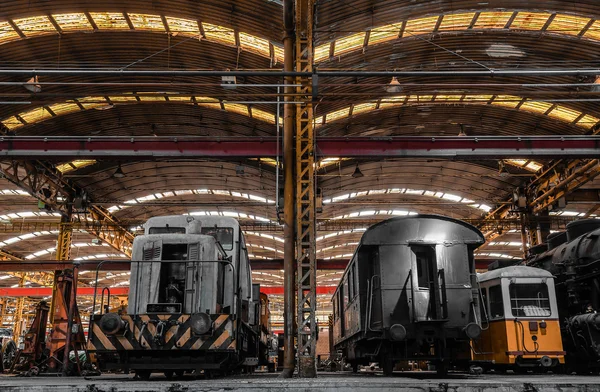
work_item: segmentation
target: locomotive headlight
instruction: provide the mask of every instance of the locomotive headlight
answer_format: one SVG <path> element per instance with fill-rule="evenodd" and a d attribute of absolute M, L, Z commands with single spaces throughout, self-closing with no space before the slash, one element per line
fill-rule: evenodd
<path fill-rule="evenodd" d="M 116 313 L 105 313 L 101 318 L 99 322 L 100 329 L 107 335 L 111 335 L 116 334 L 121 331 L 125 328 L 125 321 L 121 319 L 121 317 Z"/>
<path fill-rule="evenodd" d="M 481 332 L 481 328 L 478 324 L 474 323 L 469 323 L 463 330 L 467 336 L 471 339 L 476 339 L 480 336 Z"/>
<path fill-rule="evenodd" d="M 391 339 L 397 341 L 401 341 L 405 339 L 407 334 L 404 326 L 400 324 L 395 324 L 390 327 L 389 333 L 391 338 Z"/>
<path fill-rule="evenodd" d="M 212 321 L 210 317 L 207 313 L 199 313 L 191 315 L 191 324 L 191 328 L 194 333 L 198 335 L 206 334 L 210 329 L 212 325 Z"/>

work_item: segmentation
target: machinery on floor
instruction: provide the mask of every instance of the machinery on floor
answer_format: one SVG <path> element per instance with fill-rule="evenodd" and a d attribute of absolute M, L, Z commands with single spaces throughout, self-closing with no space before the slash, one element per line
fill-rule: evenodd
<path fill-rule="evenodd" d="M 530 370 L 539 371 L 547 371 L 565 363 L 565 362 L 553 276 L 547 270 L 523 266 L 513 266 L 491 270 L 478 276 L 481 293 L 482 332 L 480 338 L 473 342 L 473 359 L 486 370 L 493 368 L 504 370 L 511 369 L 517 372 Z"/>
<path fill-rule="evenodd" d="M 45 301 L 41 301 L 36 307 L 36 313 L 31 325 L 23 340 L 23 348 L 18 351 L 10 367 L 10 372 L 30 376 L 42 374 L 80 375 L 84 369 L 84 365 L 80 359 L 80 354 L 85 353 L 85 337 L 76 299 L 77 283 L 77 268 L 61 271 L 55 275 L 55 288 L 53 298 L 53 307 L 49 306 Z M 52 327 L 47 335 L 47 327 L 49 316 L 51 316 Z"/>
<path fill-rule="evenodd" d="M 386 375 L 392 374 L 396 362 L 408 360 L 427 360 L 433 363 L 439 373 L 445 373 L 451 365 L 467 367 L 470 360 L 470 341 L 480 336 L 479 293 L 477 287 L 473 251 L 484 243 L 484 237 L 478 229 L 461 221 L 437 215 L 416 215 L 390 219 L 370 227 L 363 235 L 333 297 L 334 318 L 333 323 L 333 341 L 335 350 L 342 350 L 346 361 L 352 364 L 354 370 L 371 362 L 379 362 Z"/>
<path fill-rule="evenodd" d="M 249 261 L 244 238 L 239 223 L 233 218 L 218 217 L 167 216 L 151 218 L 145 225 L 144 235 L 136 237 L 133 245 L 129 296 L 127 314 L 95 312 L 90 319 L 88 352 L 100 370 L 134 371 L 139 378 L 148 379 L 152 372 L 162 372 L 168 377 L 186 372 L 204 373 L 208 377 L 244 369 L 251 370 L 268 359 L 259 357 L 269 350 L 260 349 L 262 335 L 260 290 L 259 285 L 252 285 Z"/>
<path fill-rule="evenodd" d="M 531 257 L 526 260 L 526 265 L 545 269 L 555 276 L 558 309 L 561 325 L 562 340 L 566 353 L 566 362 L 567 370 L 583 374 L 600 372 L 600 314 L 596 312 L 600 311 L 600 221 L 596 219 L 586 219 L 568 223 L 566 231 L 549 235 L 545 246 L 532 248 Z"/>

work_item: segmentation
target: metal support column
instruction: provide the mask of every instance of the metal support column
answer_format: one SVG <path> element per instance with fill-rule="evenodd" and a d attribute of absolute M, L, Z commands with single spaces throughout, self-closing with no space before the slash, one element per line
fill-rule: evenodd
<path fill-rule="evenodd" d="M 294 164 L 295 160 L 294 147 L 295 125 L 294 121 L 295 109 L 290 102 L 295 88 L 286 86 L 284 90 L 285 96 L 283 134 L 284 202 L 284 370 L 280 377 L 287 378 L 292 377 L 295 369 L 295 291 L 295 274 L 296 268 L 295 261 L 296 257 L 295 250 L 295 191 Z M 294 0 L 285 0 L 283 6 L 283 15 L 285 34 L 283 41 L 284 47 L 284 71 L 293 71 L 294 65 Z M 286 85 L 294 84 L 294 79 L 289 77 L 284 79 Z"/>
<path fill-rule="evenodd" d="M 298 368 L 300 377 L 316 377 L 316 343 L 317 331 L 316 308 L 316 245 L 315 160 L 315 139 L 314 130 L 312 77 L 299 77 L 295 80 L 298 85 L 296 100 L 303 102 L 296 106 L 296 239 L 297 265 L 297 326 Z M 312 74 L 313 68 L 313 20 L 314 0 L 296 0 L 296 49 L 295 53 L 296 63 L 296 71 Z"/>
<path fill-rule="evenodd" d="M 25 297 L 19 297 L 16 302 L 16 306 L 14 315 L 13 320 L 14 327 L 13 328 L 13 339 L 18 345 L 20 336 L 22 332 L 23 328 L 23 314 Z M 19 287 L 24 287 L 26 280 L 26 273 L 22 273 L 19 283 Z"/>
<path fill-rule="evenodd" d="M 62 216 L 57 242 L 56 257 L 56 261 L 65 261 L 70 260 L 71 256 L 72 232 L 73 234 L 72 219 L 72 211 L 70 207 L 66 214 Z M 55 271 L 54 278 L 52 299 L 50 311 L 50 324 L 54 324 L 55 302 L 57 286 L 57 275 L 63 271 Z"/>

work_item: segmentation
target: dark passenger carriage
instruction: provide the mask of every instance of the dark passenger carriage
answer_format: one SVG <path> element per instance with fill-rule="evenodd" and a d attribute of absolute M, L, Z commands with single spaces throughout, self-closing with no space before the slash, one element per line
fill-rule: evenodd
<path fill-rule="evenodd" d="M 418 215 L 390 219 L 373 226 L 364 233 L 333 297 L 334 313 L 334 345 L 337 350 L 341 350 L 356 372 L 359 364 L 379 362 L 386 374 L 391 374 L 396 363 L 405 360 L 428 360 L 434 362 L 439 373 L 446 372 L 450 363 L 467 366 L 470 358 L 470 340 L 478 337 L 481 331 L 477 285 L 473 251 L 484 243 L 484 237 L 477 228 L 458 220 L 436 215 Z"/>

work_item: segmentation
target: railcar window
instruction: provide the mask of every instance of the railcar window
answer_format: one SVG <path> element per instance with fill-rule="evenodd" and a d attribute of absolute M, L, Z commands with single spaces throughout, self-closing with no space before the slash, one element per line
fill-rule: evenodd
<path fill-rule="evenodd" d="M 186 230 L 184 227 L 172 227 L 167 226 L 163 227 L 151 227 L 149 230 L 149 234 L 185 234 Z"/>
<path fill-rule="evenodd" d="M 233 250 L 233 228 L 223 227 L 202 227 L 201 233 L 205 235 L 211 235 L 220 243 L 224 250 L 228 251 Z"/>
<path fill-rule="evenodd" d="M 348 284 L 349 290 L 349 298 L 352 299 L 353 299 L 355 295 L 354 274 L 354 269 L 352 265 L 351 268 L 349 270 Z"/>
<path fill-rule="evenodd" d="M 489 317 L 492 319 L 496 319 L 504 317 L 504 307 L 503 303 L 501 285 L 496 285 L 498 286 L 493 286 L 489 288 L 489 304 L 490 308 Z"/>
<path fill-rule="evenodd" d="M 345 309 L 348 304 L 349 300 L 349 289 L 348 280 L 346 277 L 344 280 L 344 283 L 342 287 L 343 289 L 343 309 Z"/>
<path fill-rule="evenodd" d="M 527 283 L 511 283 L 509 289 L 512 315 L 516 317 L 547 317 L 551 315 L 550 303 L 548 289 L 546 283 L 539 283 L 535 284 Z"/>
<path fill-rule="evenodd" d="M 414 251 L 416 257 L 418 284 L 418 288 L 430 289 L 430 288 L 434 281 L 435 277 L 437 263 L 435 251 L 432 247 L 420 247 L 412 250 Z"/>

